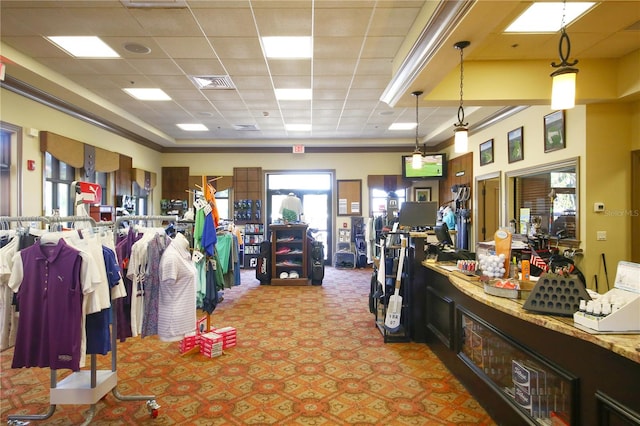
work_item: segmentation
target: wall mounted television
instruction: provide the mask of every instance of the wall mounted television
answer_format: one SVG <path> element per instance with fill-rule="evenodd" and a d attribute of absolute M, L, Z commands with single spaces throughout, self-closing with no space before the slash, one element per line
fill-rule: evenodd
<path fill-rule="evenodd" d="M 447 168 L 446 153 L 440 153 L 436 154 L 428 154 L 423 156 L 421 169 L 412 169 L 412 155 L 402 155 L 402 172 L 403 178 L 410 180 L 431 179 L 444 179 L 447 174 Z"/>

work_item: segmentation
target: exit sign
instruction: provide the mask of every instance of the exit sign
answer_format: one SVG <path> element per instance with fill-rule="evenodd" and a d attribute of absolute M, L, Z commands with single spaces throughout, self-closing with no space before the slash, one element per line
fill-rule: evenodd
<path fill-rule="evenodd" d="M 304 145 L 293 145 L 293 151 L 291 151 L 295 154 L 303 154 L 305 151 Z"/>

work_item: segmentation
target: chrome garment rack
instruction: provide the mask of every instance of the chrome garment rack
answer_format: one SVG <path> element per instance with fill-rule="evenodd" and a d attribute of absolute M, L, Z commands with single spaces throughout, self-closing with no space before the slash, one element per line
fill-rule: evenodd
<path fill-rule="evenodd" d="M 50 405 L 48 411 L 43 414 L 19 415 L 8 415 L 8 424 L 15 426 L 29 424 L 28 420 L 40 421 L 50 418 L 55 412 L 57 404 L 70 404 L 77 405 L 90 404 L 90 408 L 82 425 L 88 425 L 94 419 L 96 408 L 96 403 L 110 391 L 119 400 L 133 401 L 146 400 L 146 406 L 152 418 L 157 417 L 159 407 L 153 395 L 131 395 L 127 396 L 120 394 L 117 388 L 117 339 L 116 332 L 117 328 L 116 315 L 112 315 L 111 344 L 111 370 L 97 370 L 97 354 L 90 354 L 90 370 L 82 370 L 74 372 L 58 383 L 56 370 L 52 368 L 50 376 Z M 67 222 L 88 222 L 92 227 L 113 226 L 112 222 L 97 222 L 89 216 L 68 216 L 26 217 L 0 217 L 0 223 L 11 222 L 39 222 L 51 225 Z M 156 216 L 146 216 L 143 218 L 156 218 Z"/>

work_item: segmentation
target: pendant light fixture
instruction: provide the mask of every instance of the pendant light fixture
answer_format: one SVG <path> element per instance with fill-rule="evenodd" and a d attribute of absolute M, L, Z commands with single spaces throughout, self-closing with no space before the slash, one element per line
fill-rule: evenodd
<path fill-rule="evenodd" d="M 552 92 L 551 109 L 557 110 L 572 109 L 575 105 L 576 77 L 579 70 L 574 67 L 579 61 L 568 62 L 570 55 L 571 45 L 570 40 L 565 27 L 565 9 L 566 3 L 563 1 L 563 12 L 561 26 L 561 34 L 558 49 L 561 62 L 558 64 L 552 61 L 551 66 L 558 69 L 551 73 L 552 81 Z"/>
<path fill-rule="evenodd" d="M 412 155 L 412 169 L 420 169 L 422 166 L 422 162 L 423 154 L 420 150 L 419 145 L 418 132 L 419 128 L 418 105 L 418 97 L 424 93 L 421 91 L 415 91 L 411 93 L 416 99 L 416 106 L 415 111 L 416 115 L 415 138 L 415 149 Z"/>
<path fill-rule="evenodd" d="M 455 153 L 466 153 L 468 150 L 468 123 L 464 123 L 463 92 L 463 49 L 470 45 L 470 41 L 460 41 L 454 44 L 454 47 L 460 51 L 460 103 L 457 114 L 458 122 L 454 124 L 454 149 Z"/>

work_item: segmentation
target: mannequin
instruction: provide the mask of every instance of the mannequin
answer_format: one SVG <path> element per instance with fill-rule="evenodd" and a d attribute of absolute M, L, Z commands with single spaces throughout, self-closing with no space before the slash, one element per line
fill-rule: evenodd
<path fill-rule="evenodd" d="M 196 324 L 196 269 L 189 252 L 189 242 L 183 234 L 177 233 L 175 237 L 164 252 L 160 261 L 160 279 L 158 317 L 158 337 L 164 341 L 177 341 L 182 339 L 184 335 L 195 330 Z"/>
<path fill-rule="evenodd" d="M 302 203 L 300 199 L 293 193 L 289 193 L 286 198 L 282 202 L 280 208 L 280 213 L 285 222 L 295 222 L 300 221 L 301 217 L 303 213 Z"/>

